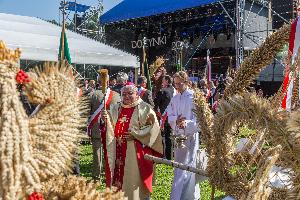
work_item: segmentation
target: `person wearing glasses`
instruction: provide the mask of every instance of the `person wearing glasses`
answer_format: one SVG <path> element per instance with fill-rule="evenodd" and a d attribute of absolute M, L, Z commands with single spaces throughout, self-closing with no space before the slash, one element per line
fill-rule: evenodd
<path fill-rule="evenodd" d="M 177 93 L 171 100 L 169 105 L 167 109 L 169 123 L 175 135 L 179 136 L 178 135 L 186 137 L 183 148 L 175 148 L 174 157 L 175 161 L 189 166 L 196 167 L 196 159 L 197 151 L 199 148 L 199 130 L 195 115 L 193 112 L 194 108 L 193 98 L 194 96 L 194 91 L 189 88 L 189 78 L 186 72 L 181 71 L 174 74 L 173 78 L 173 82 L 176 89 Z M 186 171 L 176 168 L 174 171 L 174 177 L 172 186 L 171 197 L 170 199 L 175 200 L 196 200 L 200 199 L 200 189 L 194 173 Z"/>
<path fill-rule="evenodd" d="M 106 163 L 105 172 L 107 188 L 113 186 L 124 192 L 126 197 L 131 200 L 149 199 L 152 191 L 153 163 L 144 159 L 144 155 L 148 154 L 161 157 L 163 152 L 162 139 L 160 131 L 159 124 L 154 111 L 149 104 L 145 103 L 138 95 L 136 85 L 125 85 L 121 91 L 121 103 L 115 105 L 107 112 L 102 112 L 102 119 L 106 121 L 106 143 L 104 151 Z"/>

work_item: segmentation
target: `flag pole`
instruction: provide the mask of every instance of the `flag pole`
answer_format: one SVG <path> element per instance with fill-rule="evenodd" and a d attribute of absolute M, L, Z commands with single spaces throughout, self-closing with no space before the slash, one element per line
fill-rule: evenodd
<path fill-rule="evenodd" d="M 100 77 L 98 78 L 102 81 L 101 82 L 103 97 L 103 105 L 104 103 L 103 110 L 101 112 L 105 111 L 106 113 L 107 107 L 106 108 L 107 100 L 106 98 L 107 94 L 107 89 L 109 77 L 108 70 L 106 69 L 100 69 L 99 72 Z M 99 174 L 100 178 L 100 182 L 101 180 L 101 173 L 103 165 L 103 158 L 100 152 L 99 158 L 100 164 L 99 162 L 100 172 Z M 107 127 L 107 120 L 105 120 L 104 123 L 105 125 L 103 126 Z"/>
<path fill-rule="evenodd" d="M 175 51 L 175 62 L 176 72 L 180 71 L 178 69 L 178 54 L 176 49 Z"/>
<path fill-rule="evenodd" d="M 146 62 L 146 37 L 144 37 L 143 40 L 143 62 L 141 68 L 141 72 L 140 72 L 143 77 L 145 74 L 145 66 L 144 66 Z"/>
<path fill-rule="evenodd" d="M 180 71 L 184 70 L 183 69 L 183 50 L 181 47 L 180 54 Z"/>
<path fill-rule="evenodd" d="M 183 49 L 184 45 L 183 42 L 181 42 L 180 47 L 180 57 L 179 55 L 180 59 L 180 71 L 184 70 L 183 69 Z"/>
<path fill-rule="evenodd" d="M 63 20 L 62 21 L 62 25 L 61 38 L 61 42 L 60 57 L 60 61 L 63 62 L 65 56 L 64 53 L 65 55 L 64 48 L 64 41 L 65 25 L 65 9 L 66 3 L 65 5 L 65 0 L 63 0 L 63 4 L 62 15 Z"/>

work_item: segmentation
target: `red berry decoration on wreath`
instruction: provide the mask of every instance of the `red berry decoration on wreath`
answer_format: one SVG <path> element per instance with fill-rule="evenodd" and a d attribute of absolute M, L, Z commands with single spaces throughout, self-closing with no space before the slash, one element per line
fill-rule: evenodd
<path fill-rule="evenodd" d="M 33 192 L 29 197 L 28 200 L 44 200 L 44 198 L 42 194 L 37 192 Z"/>
<path fill-rule="evenodd" d="M 18 84 L 25 84 L 30 82 L 30 78 L 28 76 L 25 71 L 21 70 L 17 73 L 16 80 Z"/>

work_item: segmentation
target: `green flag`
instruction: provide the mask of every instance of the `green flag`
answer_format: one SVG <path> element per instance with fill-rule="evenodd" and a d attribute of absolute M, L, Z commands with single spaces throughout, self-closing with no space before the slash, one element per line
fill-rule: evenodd
<path fill-rule="evenodd" d="M 60 40 L 59 52 L 58 59 L 59 61 L 66 60 L 70 64 L 72 63 L 69 49 L 68 44 L 68 43 L 64 27 L 63 26 Z"/>

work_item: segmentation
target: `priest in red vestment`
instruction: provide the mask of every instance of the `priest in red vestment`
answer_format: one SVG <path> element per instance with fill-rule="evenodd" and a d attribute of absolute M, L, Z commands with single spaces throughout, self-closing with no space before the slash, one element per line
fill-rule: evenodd
<path fill-rule="evenodd" d="M 126 197 L 130 200 L 148 199 L 152 190 L 153 166 L 152 162 L 144 159 L 144 155 L 148 154 L 156 156 L 161 156 L 163 152 L 162 140 L 158 121 L 155 114 L 150 105 L 142 101 L 138 96 L 136 86 L 132 85 L 127 85 L 122 88 L 121 92 L 122 98 L 122 102 L 111 107 L 108 112 L 103 112 L 102 117 L 106 122 L 106 129 L 104 131 L 105 138 L 103 138 L 106 142 L 104 150 L 106 163 L 105 170 L 107 188 L 113 186 L 124 192 Z"/>

